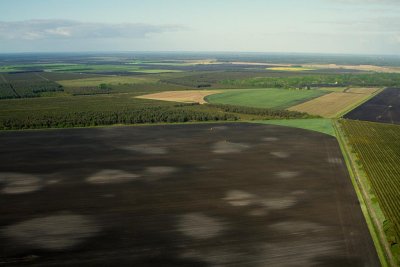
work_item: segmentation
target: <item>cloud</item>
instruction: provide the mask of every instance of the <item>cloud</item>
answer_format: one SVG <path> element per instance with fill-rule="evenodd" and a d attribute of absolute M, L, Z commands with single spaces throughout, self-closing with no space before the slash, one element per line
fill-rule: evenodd
<path fill-rule="evenodd" d="M 122 38 L 127 38 L 131 39 L 144 38 L 150 34 L 158 34 L 166 32 L 178 31 L 184 29 L 184 27 L 179 25 L 157 25 L 138 23 L 124 23 L 118 24 L 100 23 L 84 22 L 69 20 L 27 20 L 25 21 L 20 21 L 8 22 L 0 21 L 0 39 L 17 40 L 33 40 L 56 39 L 71 39 Z"/>

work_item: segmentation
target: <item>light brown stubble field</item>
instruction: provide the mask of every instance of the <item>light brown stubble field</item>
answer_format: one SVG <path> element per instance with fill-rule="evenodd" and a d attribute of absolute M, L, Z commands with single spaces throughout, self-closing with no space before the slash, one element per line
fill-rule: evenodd
<path fill-rule="evenodd" d="M 289 108 L 288 110 L 308 113 L 312 115 L 318 115 L 327 118 L 333 118 L 338 116 L 345 111 L 349 110 L 354 107 L 371 97 L 372 94 L 376 93 L 380 89 L 376 88 L 353 88 L 346 90 L 346 92 L 333 92 L 329 94 L 325 95 L 295 106 Z"/>
<path fill-rule="evenodd" d="M 214 94 L 220 93 L 223 91 L 213 90 L 188 90 L 186 91 L 170 91 L 158 93 L 144 95 L 136 97 L 136 98 L 147 99 L 167 101 L 177 102 L 190 103 L 198 103 L 203 104 L 207 102 L 204 99 L 206 96 Z"/>

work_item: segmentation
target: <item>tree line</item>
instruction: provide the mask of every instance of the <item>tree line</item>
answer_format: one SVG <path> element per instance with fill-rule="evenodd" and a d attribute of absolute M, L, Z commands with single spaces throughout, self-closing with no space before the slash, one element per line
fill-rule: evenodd
<path fill-rule="evenodd" d="M 109 111 L 101 112 L 97 111 L 79 112 L 74 112 L 51 114 L 35 114 L 25 117 L 21 117 L 7 118 L 0 120 L 0 130 L 6 130 L 49 128 L 85 127 L 102 125 L 125 124 L 156 123 L 171 123 L 178 122 L 201 121 L 215 121 L 238 120 L 237 116 L 225 113 L 216 113 L 209 111 L 188 110 L 183 107 L 160 107 L 155 107 L 131 109 L 127 109 L 118 111 Z"/>
<path fill-rule="evenodd" d="M 55 82 L 51 81 L 14 81 L 10 83 L 0 83 L 0 99 L 22 98 L 26 98 L 37 97 L 41 95 L 39 94 L 45 92 L 49 92 L 64 91 L 63 87 L 59 84 Z"/>
<path fill-rule="evenodd" d="M 312 118 L 317 118 L 320 116 L 310 115 L 305 113 L 294 111 L 284 110 L 280 110 L 264 108 L 259 108 L 239 106 L 234 105 L 212 104 L 207 104 L 208 106 L 220 109 L 224 111 L 224 112 L 235 113 L 255 115 L 261 116 L 265 119 L 298 119 L 303 118 L 301 119 Z"/>
<path fill-rule="evenodd" d="M 293 111 L 245 107 L 228 105 L 212 104 L 203 105 L 195 104 L 179 104 L 172 106 L 156 106 L 127 108 L 116 110 L 107 111 L 55 112 L 32 113 L 27 116 L 15 115 L 0 119 L 0 130 L 17 130 L 24 129 L 57 128 L 84 127 L 107 125 L 124 124 L 163 123 L 204 122 L 207 121 L 236 121 L 241 119 L 244 114 L 254 115 L 254 119 L 280 119 L 307 118 L 316 117 L 307 114 Z M 246 116 L 246 120 L 252 117 Z"/>
<path fill-rule="evenodd" d="M 219 83 L 226 85 L 242 86 L 264 88 L 284 88 L 288 89 L 293 88 L 305 88 L 329 86 L 379 86 L 396 87 L 400 86 L 400 74 L 396 73 L 366 73 L 362 74 L 341 74 L 309 75 L 286 77 L 264 77 L 234 80 L 230 79 L 224 80 Z"/>

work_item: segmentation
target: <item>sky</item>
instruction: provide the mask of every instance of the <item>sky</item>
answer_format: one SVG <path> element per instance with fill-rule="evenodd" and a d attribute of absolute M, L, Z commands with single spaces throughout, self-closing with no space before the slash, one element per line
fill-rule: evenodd
<path fill-rule="evenodd" d="M 149 51 L 180 51 L 277 52 L 312 53 L 377 54 L 400 54 L 400 0 L 0 0 L 0 53 L 29 52 Z"/>

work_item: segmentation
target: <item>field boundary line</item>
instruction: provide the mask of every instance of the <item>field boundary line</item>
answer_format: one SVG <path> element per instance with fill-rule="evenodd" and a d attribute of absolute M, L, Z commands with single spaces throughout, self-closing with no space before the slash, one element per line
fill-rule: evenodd
<path fill-rule="evenodd" d="M 337 113 L 334 117 L 336 118 L 340 118 L 347 114 L 348 113 L 352 111 L 358 107 L 369 101 L 369 100 L 373 98 L 385 90 L 387 88 L 380 88 L 375 92 L 371 94 L 366 96 L 364 99 L 357 103 L 356 103 L 348 108 Z"/>
<path fill-rule="evenodd" d="M 4 83 L 8 83 L 8 82 L 3 75 L 4 74 L 0 74 L 0 76 L 4 82 Z"/>
<path fill-rule="evenodd" d="M 10 85 L 9 83 L 10 87 L 14 93 L 16 97 L 17 98 L 21 98 L 21 97 L 15 89 L 13 85 L 10 83 Z"/>
<path fill-rule="evenodd" d="M 365 177 L 362 176 L 358 170 L 359 166 L 354 159 L 350 148 L 337 120 L 333 120 L 332 122 L 339 145 L 341 149 L 355 190 L 363 213 L 372 238 L 379 258 L 382 265 L 382 267 L 396 267 L 397 265 L 394 259 L 382 225 L 371 202 L 368 192 L 366 182 L 368 182 Z"/>
<path fill-rule="evenodd" d="M 201 121 L 179 122 L 164 122 L 148 123 L 126 124 L 117 124 L 85 126 L 58 127 L 40 128 L 16 129 L 0 129 L 0 133 L 11 132 L 25 132 L 38 131 L 36 132 L 45 131 L 71 130 L 80 129 L 98 129 L 102 128 L 125 127 L 134 127 L 157 126 L 179 125 L 202 124 L 218 124 L 225 123 L 223 124 L 234 123 L 252 123 L 254 122 L 243 120 L 244 121 L 236 120 L 228 120 L 224 121 Z"/>
<path fill-rule="evenodd" d="M 47 78 L 46 78 L 38 73 L 35 74 L 40 78 L 41 78 L 46 81 L 51 81 Z"/>

